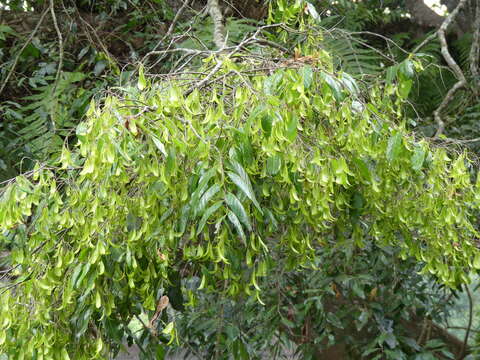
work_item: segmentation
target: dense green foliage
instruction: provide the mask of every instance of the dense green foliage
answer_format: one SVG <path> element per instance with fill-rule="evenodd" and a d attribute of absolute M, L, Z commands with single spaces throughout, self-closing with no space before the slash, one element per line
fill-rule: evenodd
<path fill-rule="evenodd" d="M 103 357 L 116 336 L 115 329 L 137 311 L 154 312 L 159 291 L 175 285 L 175 276 L 195 275 L 201 278 L 200 288 L 215 290 L 222 282 L 225 296 L 251 295 L 263 302 L 258 279 L 268 275 L 276 263 L 270 252 L 286 254 L 285 269 L 320 266 L 314 251 L 332 242 L 363 247 L 367 239 L 400 247 L 402 257 L 412 256 L 426 263 L 423 270 L 436 274 L 441 281 L 453 287 L 467 281 L 465 270 L 479 265 L 480 258 L 471 239 L 477 235 L 473 223 L 478 204 L 477 186 L 473 186 L 464 154 L 453 160 L 444 150 L 416 141 L 397 122 L 401 114 L 399 106 L 408 93 L 409 80 L 400 76 L 398 86 L 376 87 L 361 96 L 356 82 L 347 73 L 333 75 L 329 55 L 314 52 L 317 65 L 277 69 L 272 75 L 228 76 L 207 94 L 181 86 L 181 79 L 149 86 L 141 73 L 137 88 L 127 88 L 122 99 L 109 97 L 99 109 L 92 103 L 87 121 L 77 126 L 78 147 L 63 149 L 58 169 L 37 166 L 29 176 L 21 176 L 3 191 L 0 217 L 4 236 L 16 245 L 11 259 L 23 269 L 14 291 L 2 295 L 3 350 L 19 356 L 35 351 L 50 357 Z M 223 57 L 221 74 L 238 74 L 249 70 Z M 176 334 L 172 323 L 157 325 L 172 341 Z M 403 64 L 405 77 L 413 75 L 413 61 Z M 34 301 L 26 304 L 15 301 L 16 297 Z"/>
<path fill-rule="evenodd" d="M 232 18 L 227 20 L 228 43 L 225 51 L 213 51 L 213 21 L 198 14 L 190 21 L 181 17 L 163 52 L 143 58 L 143 65 L 128 63 L 160 45 L 152 32 L 160 22 L 174 19 L 174 10 L 164 2 L 115 1 L 66 3 L 65 13 L 91 11 L 110 19 L 126 16 L 128 23 L 115 29 L 117 37 L 141 29 L 125 42 L 144 41 L 139 48 L 130 47 L 130 60 L 114 56 L 105 44 L 73 40 L 82 32 L 72 25 L 62 44 L 49 37 L 27 43 L 12 27 L 0 25 L 0 40 L 6 65 L 0 69 L 6 91 L 0 105 L 5 121 L 0 126 L 2 180 L 8 179 L 0 190 L 0 245 L 9 251 L 0 278 L 8 280 L 0 288 L 0 356 L 16 359 L 65 359 L 108 358 L 127 342 L 139 345 L 144 359 L 163 358 L 166 352 L 181 346 L 202 358 L 257 359 L 263 354 L 280 357 L 285 346 L 293 345 L 305 359 L 327 358 L 327 349 L 340 347 L 348 358 L 405 359 L 464 358 L 467 342 L 453 339 L 437 325 L 448 315 L 453 295 L 468 285 L 470 273 L 480 269 L 477 231 L 480 181 L 473 153 L 437 144 L 444 138 L 422 139 L 421 132 L 432 136 L 435 126 L 429 118 L 456 79 L 443 65 L 438 43 L 427 44 L 420 54 L 411 54 L 398 46 L 413 47 L 425 38 L 411 39 L 399 32 L 391 40 L 351 31 L 369 30 L 372 25 L 404 21 L 406 12 L 402 1 L 386 1 L 389 16 L 372 1 L 292 2 L 280 1 L 271 4 L 266 27 L 252 20 Z M 458 120 L 446 130 L 448 136 L 476 129 L 477 106 L 473 91 L 458 91 L 445 114 L 458 114 Z M 462 69 L 469 69 L 467 34 L 453 43 Z M 8 2 L 13 10 L 45 9 L 47 2 Z M 144 17 L 145 7 L 155 10 Z M 173 72 L 154 77 L 153 72 Z"/>

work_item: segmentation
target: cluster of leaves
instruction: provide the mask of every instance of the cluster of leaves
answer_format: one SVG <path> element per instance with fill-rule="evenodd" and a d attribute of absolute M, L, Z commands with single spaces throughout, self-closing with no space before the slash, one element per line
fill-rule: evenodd
<path fill-rule="evenodd" d="M 408 80 L 398 76 L 399 85 L 373 86 L 369 92 L 360 94 L 355 80 L 346 73 L 335 73 L 330 56 L 324 52 L 308 53 L 315 44 L 307 44 L 302 52 L 316 59 L 316 66 L 280 67 L 270 76 L 222 56 L 218 76 L 223 82 L 211 84 L 211 92 L 192 91 L 182 79 L 150 85 L 141 75 L 137 88 L 125 88 L 124 99 L 108 97 L 101 109 L 92 103 L 87 114 L 88 120 L 76 128 L 78 143 L 73 150 L 64 146 L 57 168 L 35 167 L 30 177 L 21 176 L 3 190 L 0 202 L 1 238 L 13 245 L 12 264 L 18 277 L 1 296 L 0 351 L 16 357 L 102 358 L 120 343 L 133 317 L 144 312 L 151 319 L 161 295 L 179 292 L 179 279 L 199 277 L 199 290 L 218 292 L 227 297 L 248 295 L 262 303 L 260 280 L 276 270 L 276 254 L 283 254 L 282 268 L 288 271 L 304 266 L 316 270 L 321 264 L 318 249 L 348 244 L 361 248 L 370 243 L 396 246 L 402 258 L 411 256 L 424 263 L 423 272 L 435 274 L 443 283 L 453 286 L 469 281 L 464 271 L 480 266 L 480 256 L 473 240 L 478 235 L 473 225 L 480 198 L 465 154 L 453 159 L 446 151 L 415 140 L 399 123 L 402 102 L 408 95 Z M 147 331 L 150 349 L 162 348 L 161 340 L 173 341 L 177 333 L 171 317 L 153 324 Z M 194 292 L 183 286 L 180 290 L 194 303 Z"/>
<path fill-rule="evenodd" d="M 59 60 L 56 35 L 46 40 L 34 38 L 20 55 L 9 99 L 0 106 L 7 122 L 0 123 L 0 180 L 17 174 L 19 158 L 51 159 L 4 189 L 0 205 L 1 241 L 13 250 L 11 264 L 17 277 L 3 295 L 0 319 L 0 352 L 12 357 L 83 358 L 117 352 L 125 338 L 140 345 L 145 357 L 162 358 L 167 343 L 179 338 L 206 356 L 232 350 L 236 359 L 254 358 L 274 344 L 301 343 L 299 350 L 306 356 L 331 343 L 345 342 L 354 359 L 367 352 L 380 358 L 430 357 L 442 350 L 435 343 L 415 342 L 403 325 L 415 306 L 419 315 L 439 320 L 446 305 L 438 288 L 426 284 L 433 278 L 453 286 L 467 281 L 466 270 L 480 267 L 474 241 L 478 236 L 473 226 L 478 205 L 476 176 L 466 155 L 454 156 L 410 136 L 403 123 L 407 97 L 422 118 L 432 112 L 455 78 L 441 66 L 431 66 L 432 59 L 441 64 L 438 43 L 423 49 L 426 69 L 416 75 L 420 65 L 401 52 L 392 53 L 389 60 L 368 44 L 370 40 L 337 28 L 360 30 L 404 16 L 402 1 L 383 1 L 380 8 L 377 1 L 279 2 L 271 8 L 270 21 L 288 24 L 294 31 L 307 23 L 308 32 L 271 32 L 265 36 L 289 50 L 302 43 L 299 53 L 314 58 L 315 66 L 280 68 L 269 76 L 246 65 L 224 61 L 218 75 L 224 84 L 211 84 L 212 94 L 180 85 L 191 79 L 149 85 L 142 73 L 137 88 L 124 86 L 130 73 L 120 74 L 115 60 L 89 43 L 66 53 L 59 80 L 55 81 Z M 158 44 L 158 19 L 172 19 L 173 13 L 160 1 L 86 1 L 63 4 L 99 13 L 106 18 L 130 14 L 121 29 L 145 41 L 144 52 Z M 185 34 L 171 46 L 208 50 L 211 46 L 212 22 L 199 17 L 202 23 L 178 23 L 177 31 Z M 0 33 L 3 48 L 1 73 L 4 79 L 25 39 L 3 24 Z M 84 114 L 90 99 L 120 78 L 122 100 L 109 98 L 103 108 L 91 106 L 88 121 L 72 131 Z M 474 129 L 479 107 L 460 94 L 450 112 L 467 110 L 455 136 Z M 228 42 L 237 43 L 254 23 L 243 19 L 227 20 Z M 167 294 L 172 305 L 152 327 L 146 326 L 162 296 Z M 9 8 L 44 7 L 46 1 L 8 1 Z M 455 48 L 461 58 L 468 54 L 468 42 L 461 40 Z M 160 67 L 167 72 L 180 57 L 168 57 Z M 20 169 L 33 168 L 34 161 L 24 161 Z M 332 301 L 340 303 L 340 308 L 325 309 Z M 356 331 L 368 334 L 367 338 L 351 336 Z M 399 34 L 395 40 L 400 44 L 407 36 Z M 243 313 L 240 319 L 232 314 L 239 308 Z M 131 59 L 137 59 L 136 49 L 131 48 Z M 208 58 L 205 73 L 214 65 Z M 318 48 L 336 55 L 333 59 Z M 318 26 L 332 29 L 317 31 Z M 425 275 L 416 274 L 422 267 Z"/>
<path fill-rule="evenodd" d="M 165 20 L 172 17 L 171 8 L 162 1 L 86 1 L 54 3 L 54 12 L 63 38 L 60 43 L 52 22 L 49 11 L 38 31 L 32 35 L 34 25 L 25 31 L 19 26 L 0 24 L 0 78 L 1 98 L 0 111 L 4 120 L 0 125 L 0 181 L 11 178 L 20 173 L 31 169 L 36 159 L 46 161 L 56 156 L 61 149 L 63 142 L 75 141 L 72 131 L 84 116 L 91 97 L 100 97 L 107 87 L 124 84 L 130 78 L 132 66 L 124 68 L 121 73 L 120 67 L 137 59 L 144 46 L 147 51 L 157 43 L 158 32 Z M 7 17 L 19 16 L 21 22 L 31 12 L 33 20 L 39 21 L 40 13 L 48 9 L 49 1 L 7 1 L 4 5 Z M 95 29 L 95 22 L 115 24 L 116 28 L 110 34 L 110 29 Z M 122 17 L 124 23 L 116 24 L 115 17 Z M 100 34 L 107 34 L 106 39 L 102 39 Z M 122 38 L 127 33 L 132 35 Z"/>
<path fill-rule="evenodd" d="M 446 299 L 449 292 L 417 273 L 422 265 L 411 259 L 404 261 L 398 259 L 395 249 L 390 247 L 379 248 L 369 241 L 362 250 L 350 242 L 339 245 L 331 238 L 327 246 L 317 250 L 315 262 L 320 271 L 285 271 L 282 254 L 276 254 L 277 265 L 268 278 L 261 282 L 262 296 L 266 303 L 265 307 L 250 298 L 225 299 L 214 294 L 206 296 L 200 291 L 195 291 L 196 298 L 195 307 L 189 308 L 177 321 L 180 340 L 184 348 L 201 358 L 212 358 L 218 350 L 223 353 L 232 349 L 237 359 L 257 359 L 263 353 L 279 359 L 290 347 L 300 354 L 302 359 L 326 358 L 322 350 L 335 347 L 345 349 L 343 354 L 353 359 L 367 358 L 388 359 L 433 359 L 438 353 L 448 358 L 454 357 L 441 343 L 441 337 L 422 341 L 419 329 L 425 324 L 418 319 L 427 317 L 439 322 L 444 319 L 449 303 Z"/>

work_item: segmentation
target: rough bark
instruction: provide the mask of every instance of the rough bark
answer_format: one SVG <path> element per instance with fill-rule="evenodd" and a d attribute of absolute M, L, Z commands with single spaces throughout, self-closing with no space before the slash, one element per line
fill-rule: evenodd
<path fill-rule="evenodd" d="M 422 26 L 437 28 L 441 25 L 443 21 L 443 17 L 438 14 L 425 4 L 423 0 L 406 0 L 406 5 L 407 9 L 411 15 L 414 22 Z"/>
<path fill-rule="evenodd" d="M 214 27 L 213 32 L 213 39 L 215 44 L 219 49 L 223 49 L 226 44 L 225 34 L 224 21 L 223 15 L 219 5 L 218 0 L 208 0 L 208 10 L 213 22 Z"/>
<path fill-rule="evenodd" d="M 444 17 L 438 14 L 425 4 L 424 0 L 406 0 L 405 4 L 413 22 L 423 27 L 433 28 L 438 29 L 444 21 Z M 460 36 L 468 32 L 475 32 L 475 26 L 476 0 L 469 0 L 456 17 L 456 21 L 451 26 L 453 32 Z M 457 7 L 460 1 L 458 0 L 441 0 L 440 3 L 446 6 L 448 13 L 453 12 Z"/>

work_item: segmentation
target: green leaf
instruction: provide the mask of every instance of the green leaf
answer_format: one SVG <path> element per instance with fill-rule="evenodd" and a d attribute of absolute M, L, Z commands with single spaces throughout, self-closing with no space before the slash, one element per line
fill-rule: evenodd
<path fill-rule="evenodd" d="M 82 271 L 78 277 L 76 277 L 74 282 L 72 283 L 74 288 L 78 288 L 81 285 L 82 281 L 88 273 L 90 269 L 91 264 L 89 263 L 85 263 L 87 264 L 82 264 Z M 73 276 L 72 279 L 73 281 Z M 77 267 L 78 269 L 78 266 Z"/>
<path fill-rule="evenodd" d="M 473 263 L 473 267 L 480 270 L 480 253 L 477 253 L 475 256 Z"/>
<path fill-rule="evenodd" d="M 404 80 L 400 82 L 398 86 L 398 90 L 399 96 L 403 99 L 407 99 L 413 84 L 413 80 L 409 79 L 408 80 Z"/>
<path fill-rule="evenodd" d="M 398 69 L 398 65 L 395 65 L 388 68 L 386 74 L 386 84 L 388 85 L 392 83 L 395 79 L 397 75 Z"/>
<path fill-rule="evenodd" d="M 392 349 L 394 349 L 398 344 L 398 342 L 394 334 L 390 332 L 385 336 L 385 343 Z"/>
<path fill-rule="evenodd" d="M 359 331 L 367 324 L 369 317 L 369 312 L 364 310 L 362 310 L 359 316 L 357 322 L 356 320 L 356 325 L 357 331 Z"/>
<path fill-rule="evenodd" d="M 267 138 L 270 137 L 272 129 L 273 119 L 268 113 L 264 113 L 262 116 L 261 123 L 262 128 Z"/>
<path fill-rule="evenodd" d="M 244 244 L 246 244 L 246 237 L 240 222 L 238 218 L 232 211 L 228 211 L 227 216 L 231 223 L 233 224 L 237 231 L 243 241 Z"/>
<path fill-rule="evenodd" d="M 163 334 L 171 335 L 172 332 L 174 327 L 174 323 L 172 322 L 168 323 L 167 325 L 162 331 Z"/>
<path fill-rule="evenodd" d="M 104 70 L 106 67 L 107 63 L 105 60 L 101 60 L 97 62 L 94 68 L 93 72 L 95 76 L 99 76 Z"/>
<path fill-rule="evenodd" d="M 360 91 L 358 85 L 356 81 L 352 76 L 347 73 L 343 73 L 342 76 L 342 78 L 340 79 L 343 85 L 347 88 L 350 93 L 354 95 L 359 93 Z"/>
<path fill-rule="evenodd" d="M 178 229 L 179 235 L 183 234 L 185 231 L 187 222 L 188 222 L 190 214 L 190 211 L 191 209 L 189 205 L 184 205 L 182 208 L 180 217 L 180 221 L 178 225 Z"/>
<path fill-rule="evenodd" d="M 235 173 L 229 171 L 227 174 L 234 184 L 253 202 L 255 206 L 260 212 L 261 213 L 263 213 L 253 191 L 252 187 L 247 175 L 246 174 L 242 168 L 243 171 L 242 175 L 244 174 L 246 175 L 242 177 Z"/>
<path fill-rule="evenodd" d="M 174 175 L 176 167 L 176 152 L 175 147 L 171 146 L 169 149 L 168 155 L 167 157 L 166 166 L 167 174 L 171 176 L 172 175 Z"/>
<path fill-rule="evenodd" d="M 192 209 L 194 212 L 194 216 L 196 216 L 201 213 L 199 208 L 198 203 L 200 199 L 208 187 L 208 183 L 213 176 L 214 176 L 216 172 L 217 171 L 213 168 L 204 173 L 201 177 L 195 191 L 193 193 L 191 198 L 190 205 Z M 209 199 L 203 199 L 208 202 Z"/>
<path fill-rule="evenodd" d="M 147 84 L 144 74 L 144 71 L 143 66 L 140 66 L 139 70 L 139 74 L 137 86 L 140 91 L 144 90 Z"/>
<path fill-rule="evenodd" d="M 400 73 L 404 78 L 409 79 L 413 78 L 414 74 L 414 65 L 412 61 L 408 59 L 407 59 L 400 63 L 399 70 Z"/>
<path fill-rule="evenodd" d="M 197 197 L 201 196 L 207 187 L 210 180 L 215 174 L 216 172 L 216 168 L 212 168 L 210 169 L 204 173 L 202 175 L 199 180 L 198 185 L 193 195 L 193 197 Z"/>
<path fill-rule="evenodd" d="M 334 313 L 330 312 L 328 312 L 326 316 L 327 321 L 334 326 L 338 328 L 343 329 L 344 327 L 343 323 L 340 320 Z"/>
<path fill-rule="evenodd" d="M 277 72 L 270 76 L 265 79 L 264 84 L 264 90 L 267 95 L 274 95 L 280 82 L 281 82 L 283 74 L 281 71 L 277 71 Z"/>
<path fill-rule="evenodd" d="M 387 146 L 386 156 L 388 161 L 391 162 L 395 161 L 398 157 L 401 151 L 402 141 L 402 135 L 398 132 L 397 132 L 389 138 Z"/>
<path fill-rule="evenodd" d="M 306 8 L 308 11 L 308 12 L 312 17 L 315 21 L 320 22 L 321 20 L 321 18 L 316 9 L 314 5 L 309 2 L 306 2 Z"/>
<path fill-rule="evenodd" d="M 298 117 L 295 115 L 290 115 L 288 118 L 286 128 L 286 137 L 290 142 L 294 141 L 297 135 L 297 131 Z"/>
<path fill-rule="evenodd" d="M 200 233 L 203 229 L 210 216 L 214 213 L 222 206 L 223 202 L 224 201 L 218 201 L 207 209 L 203 215 L 200 221 L 197 229 L 197 233 Z"/>
<path fill-rule="evenodd" d="M 85 332 L 88 326 L 89 321 L 92 313 L 92 309 L 91 308 L 87 308 L 82 314 L 77 321 L 77 325 L 76 328 L 77 330 L 75 335 L 77 339 L 81 337 Z"/>
<path fill-rule="evenodd" d="M 162 154 L 166 157 L 168 156 L 164 145 L 156 136 L 152 135 L 151 136 L 152 140 L 157 148 L 159 149 Z"/>
<path fill-rule="evenodd" d="M 250 223 L 249 218 L 242 204 L 238 198 L 233 194 L 231 193 L 227 193 L 225 197 L 225 200 L 230 209 L 234 212 L 238 219 L 246 226 L 249 231 L 253 231 Z"/>
<path fill-rule="evenodd" d="M 266 167 L 267 165 L 267 172 L 268 174 L 273 176 L 277 174 L 280 171 L 282 163 L 281 158 L 279 155 L 275 155 L 269 158 L 268 157 Z"/>
<path fill-rule="evenodd" d="M 353 161 L 357 167 L 361 175 L 365 180 L 370 181 L 371 181 L 372 177 L 370 170 L 368 167 L 368 166 L 364 160 L 362 159 L 357 158 L 353 158 Z"/>
<path fill-rule="evenodd" d="M 301 74 L 303 78 L 303 81 L 305 89 L 309 89 L 311 87 L 313 80 L 313 71 L 311 66 L 304 66 L 302 69 Z"/>
<path fill-rule="evenodd" d="M 4 24 L 0 24 L 0 40 L 5 40 L 5 38 L 6 38 L 4 34 L 7 34 L 16 35 L 16 32 L 9 26 Z"/>
<path fill-rule="evenodd" d="M 218 184 L 214 184 L 206 191 L 200 199 L 198 205 L 194 210 L 196 215 L 202 214 L 205 208 L 208 203 L 214 196 L 214 195 L 218 193 L 220 189 L 220 187 Z"/>
<path fill-rule="evenodd" d="M 425 159 L 426 153 L 422 146 L 416 146 L 413 154 L 411 158 L 411 163 L 412 169 L 417 171 L 421 170 L 422 167 Z"/>
<path fill-rule="evenodd" d="M 340 84 L 339 84 L 335 78 L 328 74 L 324 72 L 321 72 L 321 78 L 325 81 L 332 91 L 332 92 L 334 96 L 337 101 L 342 101 L 343 97 Z"/>

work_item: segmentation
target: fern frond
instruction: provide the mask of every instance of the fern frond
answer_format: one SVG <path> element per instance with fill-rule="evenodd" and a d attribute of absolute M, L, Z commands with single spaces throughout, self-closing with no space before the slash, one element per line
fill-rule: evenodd
<path fill-rule="evenodd" d="M 374 75 L 378 75 L 383 70 L 381 65 L 385 60 L 381 55 L 372 48 L 368 48 L 362 45 L 361 40 L 343 30 L 333 29 L 325 32 L 322 47 L 333 56 L 334 65 L 338 68 L 354 76 L 361 77 Z"/>

